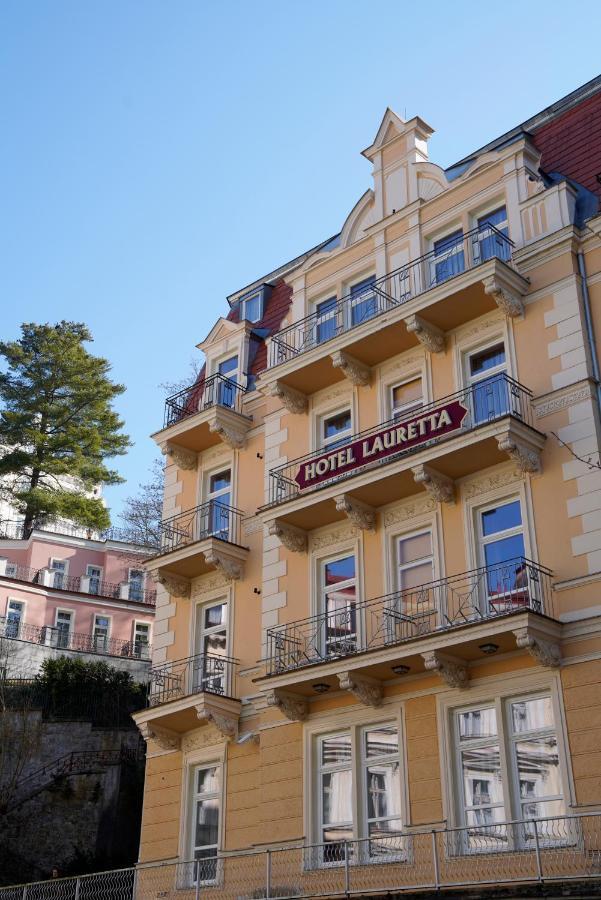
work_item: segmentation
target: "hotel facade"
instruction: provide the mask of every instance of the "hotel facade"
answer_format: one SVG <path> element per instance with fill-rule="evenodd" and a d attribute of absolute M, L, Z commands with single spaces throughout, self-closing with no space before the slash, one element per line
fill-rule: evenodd
<path fill-rule="evenodd" d="M 153 435 L 167 460 L 161 552 L 148 563 L 158 589 L 149 706 L 135 717 L 148 746 L 140 865 L 157 864 L 161 888 L 240 897 L 386 893 L 420 888 L 601 877 L 601 506 L 599 358 L 594 339 L 601 340 L 601 79 L 596 79 L 445 171 L 428 157 L 429 124 L 387 111 L 364 157 L 372 170 L 373 184 L 356 203 L 338 234 L 227 298 L 230 309 L 200 345 L 207 363 L 198 382 L 167 401 L 163 427 Z"/>

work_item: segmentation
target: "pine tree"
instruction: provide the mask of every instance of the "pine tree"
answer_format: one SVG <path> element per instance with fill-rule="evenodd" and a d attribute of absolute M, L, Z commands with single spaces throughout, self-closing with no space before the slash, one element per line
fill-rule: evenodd
<path fill-rule="evenodd" d="M 6 362 L 5 372 L 0 372 L 0 444 L 4 451 L 0 459 L 0 475 L 10 486 L 11 499 L 23 515 L 25 533 L 53 518 L 65 518 L 95 529 L 105 528 L 111 523 L 108 512 L 99 498 L 88 496 L 94 486 L 120 483 L 123 479 L 104 464 L 106 459 L 125 453 L 130 439 L 120 431 L 124 424 L 112 407 L 112 401 L 126 389 L 109 379 L 110 363 L 88 352 L 83 344 L 93 339 L 85 324 L 62 321 L 55 325 L 26 323 L 21 326 L 21 337 L 15 342 L 0 342 L 0 355 Z"/>

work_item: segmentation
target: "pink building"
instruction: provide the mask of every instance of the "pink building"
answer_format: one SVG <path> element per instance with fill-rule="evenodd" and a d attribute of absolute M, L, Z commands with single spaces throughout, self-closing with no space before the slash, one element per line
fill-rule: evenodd
<path fill-rule="evenodd" d="M 65 534 L 35 529 L 26 540 L 18 527 L 0 526 L 0 636 L 14 640 L 22 650 L 28 649 L 30 662 L 38 663 L 48 651 L 53 655 L 65 651 L 141 661 L 149 660 L 155 605 L 155 591 L 143 568 L 143 561 L 152 553 L 148 548 L 111 537 L 94 538 Z M 32 658 L 33 644 L 38 648 Z"/>

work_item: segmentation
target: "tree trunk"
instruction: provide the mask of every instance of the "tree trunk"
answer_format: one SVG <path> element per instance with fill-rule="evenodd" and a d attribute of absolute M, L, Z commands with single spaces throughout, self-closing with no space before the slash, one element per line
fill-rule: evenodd
<path fill-rule="evenodd" d="M 35 515 L 33 510 L 28 505 L 25 510 L 23 527 L 24 533 L 24 537 L 28 538 L 35 525 Z M 30 481 L 30 489 L 35 489 L 39 483 L 40 473 L 40 469 L 33 469 Z"/>

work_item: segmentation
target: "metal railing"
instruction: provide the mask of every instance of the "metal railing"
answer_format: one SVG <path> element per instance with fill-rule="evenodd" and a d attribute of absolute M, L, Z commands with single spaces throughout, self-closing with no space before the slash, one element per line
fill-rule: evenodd
<path fill-rule="evenodd" d="M 33 531 L 38 531 L 59 536 L 71 536 L 89 540 L 102 541 L 112 540 L 136 545 L 145 550 L 153 545 L 146 540 L 137 538 L 131 530 L 111 525 L 108 529 L 99 530 L 69 523 L 57 523 L 47 522 L 43 524 L 34 524 L 26 531 L 22 523 L 9 520 L 0 521 L 0 539 L 25 540 Z"/>
<path fill-rule="evenodd" d="M 152 669 L 149 674 L 149 685 L 148 706 L 157 706 L 175 699 L 203 692 L 227 696 L 235 696 L 235 674 L 238 663 L 236 659 L 216 654 L 201 654 L 178 660 L 170 661 Z"/>
<path fill-rule="evenodd" d="M 518 557 L 499 564 L 484 567 L 376 598 L 358 602 L 344 595 L 344 589 L 336 596 L 337 607 L 314 616 L 267 629 L 267 675 L 273 675 L 390 646 L 396 646 L 426 636 L 445 633 L 458 627 L 528 610 L 553 617 L 551 571 L 523 557 Z"/>
<path fill-rule="evenodd" d="M 212 537 L 233 544 L 239 544 L 242 511 L 216 500 L 212 500 L 162 521 L 160 529 L 160 554 L 165 554 L 199 541 Z"/>
<path fill-rule="evenodd" d="M 5 572 L 0 573 L 0 576 L 30 583 L 34 583 L 46 587 L 110 599 L 141 603 L 152 606 L 156 605 L 156 588 L 143 588 L 138 582 L 133 581 L 129 582 L 113 583 L 89 575 L 75 576 L 68 576 L 58 570 L 46 569 L 40 569 L 12 564 L 9 560 Z"/>
<path fill-rule="evenodd" d="M 397 417 L 355 434 L 329 451 L 324 449 L 301 456 L 271 470 L 269 485 L 269 506 L 275 506 L 334 483 L 342 481 L 357 474 L 380 466 L 405 456 L 417 453 L 424 449 L 508 416 L 532 427 L 532 392 L 504 372 L 464 388 L 454 393 L 413 410 L 407 418 Z M 346 466 L 302 487 L 302 473 L 306 466 L 338 453 L 357 443 L 359 449 L 365 441 L 387 431 L 391 432 L 390 449 L 376 455 L 359 465 Z M 403 441 L 397 441 L 397 430 L 411 423 L 417 423 L 415 430 L 419 433 L 423 421 L 425 428 L 429 427 L 429 417 L 442 407 L 452 406 L 465 408 L 466 413 L 459 427 L 432 433 L 431 437 L 404 446 Z"/>
<path fill-rule="evenodd" d="M 269 367 L 274 367 L 329 341 L 407 302 L 492 258 L 497 258 L 507 263 L 511 261 L 513 242 L 491 224 L 485 224 L 448 240 L 443 246 L 428 253 L 330 304 L 320 304 L 322 308 L 274 334 L 270 340 Z"/>
<path fill-rule="evenodd" d="M 163 427 L 166 428 L 188 417 L 206 409 L 216 406 L 221 406 L 241 413 L 242 399 L 245 392 L 244 388 L 235 381 L 220 374 L 216 374 L 208 378 L 198 381 L 168 398 L 165 402 L 165 406 Z"/>
<path fill-rule="evenodd" d="M 0 616 L 0 637 L 38 644 L 52 649 L 76 651 L 125 658 L 150 659 L 151 651 L 150 645 L 142 641 L 130 641 L 97 635 L 72 632 L 48 625 L 38 626 L 4 616 Z"/>
<path fill-rule="evenodd" d="M 249 850 L 205 852 L 201 858 L 189 861 L 142 864 L 135 867 L 70 878 L 0 888 L 0 900 L 148 900 L 178 896 L 184 900 L 258 900 L 275 898 L 338 897 L 357 895 L 391 895 L 420 890 L 454 890 L 474 886 L 524 885 L 548 882 L 571 884 L 601 880 L 601 814 L 591 813 L 454 828 L 407 828 L 397 832 L 381 832 L 359 840 L 351 839 L 308 846 L 300 842 Z M 570 896 L 589 896 L 575 891 Z"/>

